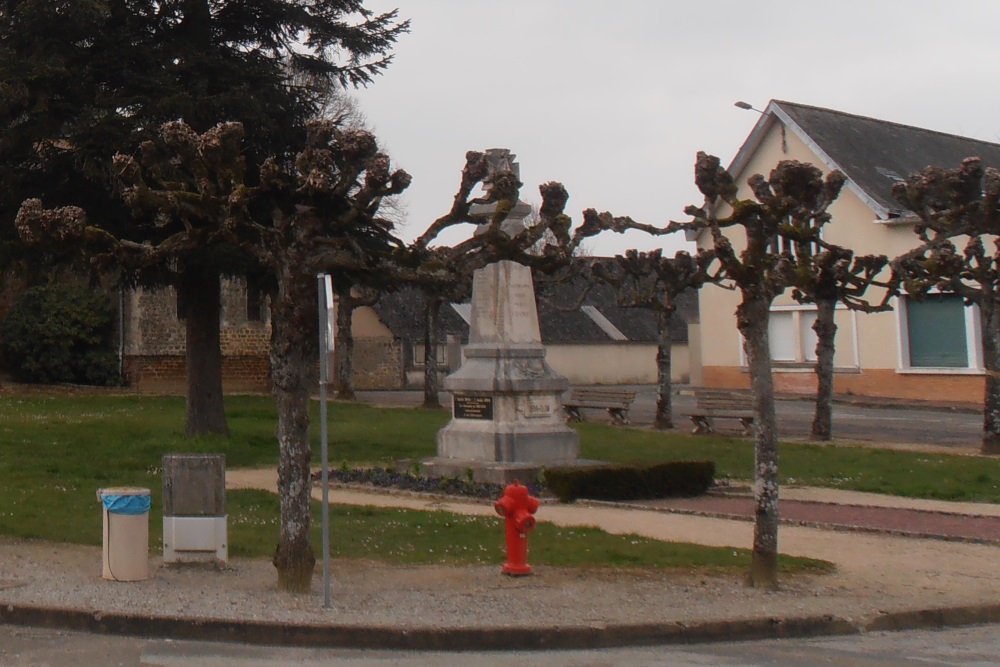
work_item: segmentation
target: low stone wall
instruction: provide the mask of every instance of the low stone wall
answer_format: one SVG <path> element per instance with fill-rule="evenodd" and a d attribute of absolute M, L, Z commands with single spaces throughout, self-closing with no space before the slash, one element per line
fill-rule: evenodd
<path fill-rule="evenodd" d="M 126 357 L 124 367 L 126 380 L 130 386 L 140 391 L 147 392 L 159 391 L 173 393 L 184 393 L 186 386 L 186 361 L 183 355 L 147 355 Z M 223 386 L 225 391 L 234 392 L 245 391 L 249 392 L 270 391 L 268 357 L 257 355 L 224 356 L 223 363 Z"/>
<path fill-rule="evenodd" d="M 355 344 L 354 375 L 354 388 L 358 390 L 395 390 L 404 388 L 400 345 L 392 340 L 378 339 L 356 339 Z M 183 354 L 165 355 L 127 355 L 124 364 L 126 381 L 131 387 L 144 392 L 157 392 L 184 393 L 186 385 L 186 361 Z M 252 354 L 234 355 L 230 354 L 223 357 L 223 386 L 226 391 L 270 391 L 269 376 L 269 362 L 266 354 Z"/>

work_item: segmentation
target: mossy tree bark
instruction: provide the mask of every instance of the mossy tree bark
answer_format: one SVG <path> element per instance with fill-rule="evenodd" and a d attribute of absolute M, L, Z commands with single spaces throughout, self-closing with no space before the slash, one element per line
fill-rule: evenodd
<path fill-rule="evenodd" d="M 832 430 L 832 415 L 834 372 L 835 339 L 837 328 L 835 321 L 835 312 L 836 302 L 828 299 L 817 300 L 817 318 L 812 327 L 817 336 L 816 354 L 817 358 L 815 370 L 817 378 L 817 387 L 814 417 L 811 430 L 811 439 L 821 441 L 831 440 Z"/>
<path fill-rule="evenodd" d="M 754 426 L 755 480 L 754 488 L 755 518 L 751 568 L 749 582 L 752 587 L 774 590 L 778 589 L 779 462 L 774 393 L 768 332 L 770 299 L 764 296 L 748 297 L 744 293 L 744 299 L 737 311 L 738 328 L 743 335 L 753 393 Z"/>
<path fill-rule="evenodd" d="M 439 391 L 438 348 L 438 318 L 442 304 L 442 299 L 435 297 L 429 297 L 426 303 L 426 313 L 424 351 L 424 391 L 423 408 L 440 408 L 441 406 L 438 396 Z"/>
<path fill-rule="evenodd" d="M 316 559 L 309 535 L 311 523 L 310 504 L 312 484 L 310 468 L 311 450 L 308 436 L 310 390 L 317 383 L 318 335 L 318 309 L 314 276 L 297 274 L 286 266 L 280 270 L 278 292 L 273 305 L 272 332 L 270 351 L 273 392 L 278 410 L 277 436 L 279 449 L 278 481 L 280 504 L 280 538 L 273 562 L 278 572 L 279 584 L 283 589 L 295 592 L 305 592 L 309 590 Z M 288 253 L 294 260 L 294 252 Z"/>
<path fill-rule="evenodd" d="M 983 432 L 981 452 L 987 455 L 1000 455 L 1000 308 L 992 297 L 980 301 L 980 325 L 983 350 L 983 362 L 985 373 Z"/>
<path fill-rule="evenodd" d="M 349 285 L 339 284 L 335 281 L 334 289 L 338 298 L 336 337 L 336 350 L 335 354 L 337 385 L 336 390 L 336 398 L 340 400 L 353 401 L 357 400 L 354 388 L 354 353 L 353 316 L 357 303 L 351 296 L 351 289 Z"/>
<path fill-rule="evenodd" d="M 674 311 L 674 307 L 660 309 L 656 311 L 658 327 L 657 337 L 658 341 L 657 349 L 658 389 L 654 427 L 663 430 L 673 429 L 672 412 L 672 359 L 671 322 Z"/>

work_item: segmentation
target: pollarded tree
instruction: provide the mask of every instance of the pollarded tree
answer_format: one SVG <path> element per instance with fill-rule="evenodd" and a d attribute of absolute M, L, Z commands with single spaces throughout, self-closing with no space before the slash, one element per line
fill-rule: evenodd
<path fill-rule="evenodd" d="M 695 167 L 695 182 L 706 199 L 702 207 L 688 206 L 685 211 L 694 218 L 688 227 L 708 232 L 724 278 L 737 288 L 742 298 L 736 312 L 738 329 L 743 336 L 753 394 L 755 467 L 755 524 L 750 579 L 751 586 L 773 589 L 777 588 L 779 464 L 774 395 L 768 332 L 770 309 L 774 299 L 794 284 L 794 263 L 788 255 L 772 253 L 772 243 L 782 225 L 798 220 L 803 227 L 811 221 L 826 222 L 829 218 L 827 208 L 837 197 L 845 180 L 840 172 L 831 172 L 824 181 L 820 171 L 813 166 L 795 161 L 781 161 L 767 179 L 757 173 L 747 181 L 757 201 L 737 199 L 737 184 L 716 157 L 699 152 Z M 738 228 L 742 230 L 746 245 L 738 252 L 727 234 Z M 720 218 L 719 211 L 728 210 L 728 215 Z"/>
<path fill-rule="evenodd" d="M 811 437 L 816 440 L 830 440 L 832 433 L 832 406 L 833 400 L 835 340 L 837 330 L 835 311 L 838 304 L 843 304 L 849 309 L 862 312 L 879 312 L 889 309 L 889 301 L 895 293 L 892 278 L 880 279 L 890 260 L 884 255 L 853 256 L 853 250 L 829 243 L 822 237 L 820 224 L 811 220 L 808 227 L 798 228 L 792 223 L 779 229 L 780 236 L 788 242 L 782 245 L 795 264 L 793 298 L 800 303 L 814 303 L 818 313 L 812 327 L 817 336 L 815 373 L 817 377 L 817 388 L 814 417 L 811 428 Z M 883 288 L 877 301 L 866 298 L 866 294 L 871 287 Z"/>
<path fill-rule="evenodd" d="M 658 429 L 673 429 L 671 397 L 671 322 L 682 293 L 699 287 L 713 279 L 708 269 L 715 259 L 712 251 L 699 252 L 694 256 L 684 251 L 678 251 L 673 258 L 664 257 L 661 250 L 642 252 L 631 249 L 612 259 L 594 262 L 592 267 L 593 277 L 614 287 L 619 305 L 632 308 L 645 308 L 653 311 L 657 318 L 657 358 L 658 392 L 654 425 Z"/>
<path fill-rule="evenodd" d="M 991 455 L 1000 454 L 1000 170 L 984 168 L 978 158 L 968 158 L 956 169 L 932 167 L 911 175 L 892 189 L 896 199 L 919 218 L 914 230 L 920 242 L 916 248 L 892 260 L 892 266 L 899 276 L 906 293 L 919 299 L 934 291 L 952 294 L 978 307 L 985 375 L 982 452 Z"/>
<path fill-rule="evenodd" d="M 228 152 L 213 165 L 215 144 L 232 145 L 240 127 L 234 124 L 219 126 L 219 140 L 207 133 L 203 138 L 192 133 L 186 140 L 190 148 L 176 152 L 188 171 L 233 183 L 229 195 L 244 214 L 222 221 L 222 232 L 272 274 L 278 287 L 272 301 L 272 331 L 270 357 L 273 390 L 278 407 L 279 487 L 281 502 L 281 533 L 275 560 L 281 586 L 291 590 L 308 590 L 315 558 L 309 538 L 310 448 L 308 437 L 310 391 L 315 384 L 318 343 L 316 273 L 332 271 L 381 272 L 387 255 L 397 243 L 391 235 L 391 225 L 376 217 L 382 199 L 402 192 L 411 180 L 404 171 L 390 171 L 390 160 L 379 152 L 374 136 L 363 130 L 340 130 L 331 122 L 312 122 L 305 147 L 294 160 L 268 159 L 261 168 L 259 186 L 247 188 L 241 179 L 228 176 L 237 172 L 241 156 Z M 155 191 L 139 180 L 134 187 L 137 197 L 161 198 L 164 206 L 185 193 L 174 190 Z M 123 170 L 131 173 L 135 168 L 129 158 L 118 158 Z"/>
<path fill-rule="evenodd" d="M 316 274 L 335 270 L 376 273 L 384 270 L 389 252 L 400 244 L 391 234 L 391 224 L 377 217 L 382 200 L 407 188 L 411 178 L 403 171 L 390 171 L 390 160 L 379 152 L 374 136 L 364 130 L 341 130 L 330 122 L 310 123 L 306 147 L 292 160 L 274 158 L 264 161 L 254 185 L 249 185 L 242 145 L 243 127 L 237 123 L 222 124 L 200 135 L 182 123 L 169 123 L 162 128 L 162 142 L 145 142 L 139 159 L 124 155 L 115 156 L 115 166 L 127 186 L 126 199 L 133 208 L 171 210 L 195 202 L 216 212 L 212 216 L 192 217 L 188 234 L 203 243 L 223 241 L 241 249 L 273 282 L 270 354 L 272 388 L 278 408 L 280 535 L 274 561 L 282 588 L 297 591 L 308 590 L 316 558 L 310 540 L 310 492 L 309 395 L 317 380 L 318 336 Z M 87 229 L 78 208 L 51 212 L 26 204 L 17 220 L 31 230 L 48 225 L 57 234 L 68 227 Z M 190 241 L 183 233 L 172 241 L 181 245 Z M 154 175 L 171 174 L 168 180 Z"/>
<path fill-rule="evenodd" d="M 245 152 L 254 173 L 265 155 L 290 155 L 304 140 L 306 120 L 318 112 L 330 85 L 366 85 L 388 65 L 390 48 L 409 23 L 397 21 L 395 12 L 376 14 L 364 8 L 362 0 L 321 0 L 309 3 L 281 0 L 246 3 L 199 0 L 114 0 L 104 3 L 55 3 L 44 0 L 11 0 L 0 7 L 0 183 L 0 268 L 26 254 L 13 232 L 13 219 L 25 199 L 38 198 L 53 206 L 79 206 L 88 212 L 91 222 L 121 241 L 158 244 L 180 232 L 186 222 L 167 212 L 156 219 L 133 220 L 116 195 L 111 155 L 130 152 L 166 121 L 180 118 L 200 133 L 222 121 L 242 121 L 246 129 Z M 189 433 L 226 432 L 221 383 L 221 356 L 218 345 L 220 271 L 240 274 L 244 268 L 228 247 L 211 248 L 176 248 L 158 255 L 184 258 L 180 263 L 122 265 L 123 281 L 173 285 L 187 305 Z"/>

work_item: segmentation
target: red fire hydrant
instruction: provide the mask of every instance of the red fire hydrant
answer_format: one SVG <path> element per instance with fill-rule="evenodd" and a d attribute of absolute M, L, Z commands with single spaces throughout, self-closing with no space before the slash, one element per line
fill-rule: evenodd
<path fill-rule="evenodd" d="M 530 496 L 527 488 L 515 480 L 512 484 L 507 486 L 503 496 L 494 506 L 497 513 L 505 518 L 507 557 L 507 562 L 503 565 L 502 572 L 508 575 L 531 575 L 531 568 L 527 563 L 528 540 L 526 535 L 535 525 L 534 515 L 540 505 L 538 499 Z"/>

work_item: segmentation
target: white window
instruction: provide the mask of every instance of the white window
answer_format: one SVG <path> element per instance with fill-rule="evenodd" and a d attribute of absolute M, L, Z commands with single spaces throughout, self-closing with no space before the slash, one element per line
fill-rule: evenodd
<path fill-rule="evenodd" d="M 817 317 L 816 309 L 799 307 L 779 308 L 771 310 L 769 322 L 769 338 L 772 361 L 782 363 L 813 363 L 817 360 L 816 351 L 817 337 L 812 327 Z"/>
<path fill-rule="evenodd" d="M 413 343 L 413 365 L 423 368 L 425 360 L 425 345 L 422 343 Z M 447 354 L 447 347 L 444 343 L 437 346 L 437 364 L 439 368 L 443 367 L 447 367 L 448 363 Z"/>
<path fill-rule="evenodd" d="M 798 260 L 800 252 L 804 251 L 805 256 L 812 256 L 817 254 L 820 249 L 818 243 L 812 241 L 806 244 L 799 244 L 777 233 L 772 240 L 770 249 L 773 254 L 787 254 Z M 814 222 L 810 220 L 809 225 L 810 228 L 814 227 Z M 817 230 L 817 238 L 821 232 Z"/>
<path fill-rule="evenodd" d="M 955 294 L 938 293 L 928 295 L 920 299 L 904 296 L 899 298 L 900 364 L 902 368 L 921 370 L 968 369 L 977 370 L 982 368 L 981 345 L 978 322 L 978 308 L 965 305 L 963 299 Z"/>

